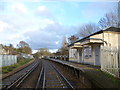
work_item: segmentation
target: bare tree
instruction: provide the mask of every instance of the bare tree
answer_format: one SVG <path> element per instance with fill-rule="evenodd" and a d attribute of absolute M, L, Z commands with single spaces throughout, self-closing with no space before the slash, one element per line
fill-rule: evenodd
<path fill-rule="evenodd" d="M 68 38 L 68 42 L 71 43 L 79 39 L 76 35 L 73 35 Z"/>
<path fill-rule="evenodd" d="M 86 24 L 80 27 L 79 31 L 78 32 L 78 36 L 81 37 L 85 37 L 99 30 L 100 30 L 100 29 L 97 24 L 93 23 L 89 23 L 87 24 Z"/>
<path fill-rule="evenodd" d="M 117 12 L 118 10 L 117 16 L 118 14 L 118 26 L 120 29 L 120 0 L 118 3 L 118 9 Z"/>
<path fill-rule="evenodd" d="M 18 45 L 16 45 L 20 48 L 29 47 L 29 43 L 28 45 L 25 41 L 20 41 Z"/>
<path fill-rule="evenodd" d="M 111 27 L 113 26 L 114 27 L 118 27 L 118 19 L 117 14 L 113 12 L 108 12 L 110 13 L 106 13 L 104 17 L 100 19 L 99 24 L 101 29 L 108 27 L 112 26 Z"/>
<path fill-rule="evenodd" d="M 118 19 L 119 13 L 120 5 L 119 7 L 120 3 L 116 3 L 118 4 L 111 10 L 109 11 L 111 12 L 106 13 L 103 18 L 100 19 L 98 23 L 101 29 L 109 27 L 119 27 L 118 23 L 119 21 L 119 17 Z"/>
<path fill-rule="evenodd" d="M 51 55 L 51 53 L 48 48 L 40 48 L 37 53 L 37 55 L 38 57 L 49 56 Z"/>

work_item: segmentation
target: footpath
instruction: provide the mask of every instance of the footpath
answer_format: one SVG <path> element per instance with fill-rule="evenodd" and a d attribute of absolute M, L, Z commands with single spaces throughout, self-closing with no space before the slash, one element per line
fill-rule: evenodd
<path fill-rule="evenodd" d="M 100 70 L 100 67 L 96 67 L 91 65 L 88 65 L 77 63 L 67 61 L 55 59 L 50 59 L 52 60 L 68 66 L 75 68 L 82 71 L 89 80 L 93 83 L 102 88 L 120 88 L 120 79 L 112 76 L 112 75 L 109 74 Z"/>

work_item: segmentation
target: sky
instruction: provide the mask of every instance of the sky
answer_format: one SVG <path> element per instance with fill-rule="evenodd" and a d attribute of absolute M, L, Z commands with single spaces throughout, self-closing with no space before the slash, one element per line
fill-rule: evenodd
<path fill-rule="evenodd" d="M 24 41 L 28 43 L 33 50 L 35 50 L 41 48 L 48 48 L 52 50 L 50 51 L 54 51 L 57 49 L 61 47 L 63 39 L 66 35 L 67 39 L 68 37 L 77 33 L 79 29 L 79 27 L 87 23 L 98 23 L 98 22 L 104 15 L 106 13 L 113 9 L 116 6 L 117 0 L 112 1 L 104 0 L 105 1 L 89 0 L 84 1 L 82 0 L 73 0 L 75 1 L 69 0 L 43 0 L 25 0 L 1 0 L 0 3 L 0 43 L 4 44 L 5 45 L 13 44 L 15 47 L 20 41 Z"/>

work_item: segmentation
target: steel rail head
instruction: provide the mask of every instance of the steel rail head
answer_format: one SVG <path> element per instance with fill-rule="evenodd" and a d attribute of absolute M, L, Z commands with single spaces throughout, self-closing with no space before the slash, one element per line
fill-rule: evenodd
<path fill-rule="evenodd" d="M 41 88 L 42 90 L 44 90 L 45 87 L 45 81 L 47 80 L 45 79 L 45 68 L 44 68 L 44 63 L 42 63 L 42 68 L 38 78 L 39 77 L 37 82 L 36 88 L 35 89 Z M 42 82 L 41 86 L 40 86 L 40 82 Z M 42 75 L 43 75 L 43 78 L 42 78 Z M 42 79 L 44 79 L 42 80 Z"/>
<path fill-rule="evenodd" d="M 28 70 L 29 71 L 22 75 L 21 77 L 17 79 L 14 83 L 10 84 L 6 89 L 7 90 L 13 87 L 13 86 L 18 87 L 24 81 L 24 79 L 26 79 L 26 77 L 31 73 L 32 73 L 33 70 L 38 66 L 38 63 L 37 63 Z M 18 84 L 17 83 L 18 83 Z M 17 85 L 16 84 L 17 84 Z"/>
<path fill-rule="evenodd" d="M 22 79 L 16 86 L 17 87 L 30 75 L 37 66 L 36 65 L 34 66 L 33 67 Z"/>
<path fill-rule="evenodd" d="M 43 66 L 39 75 L 39 77 L 37 82 L 36 89 L 40 86 L 39 85 L 43 72 Z"/>
<path fill-rule="evenodd" d="M 42 90 L 46 89 L 45 88 L 46 78 L 46 73 L 45 75 L 46 71 L 44 69 L 44 76 L 43 81 Z"/>
<path fill-rule="evenodd" d="M 52 64 L 48 63 L 51 67 L 52 66 L 61 77 L 68 85 L 68 86 L 74 90 L 75 90 L 75 89 L 71 83 L 62 75 L 56 67 Z"/>
<path fill-rule="evenodd" d="M 51 64 L 51 65 L 59 74 L 67 83 L 73 90 L 75 90 L 75 89 L 71 83 L 60 73 L 58 69 L 56 69 L 54 65 Z"/>
<path fill-rule="evenodd" d="M 38 65 L 38 63 L 36 63 L 29 71 L 22 79 L 16 86 L 17 87 L 30 75 Z"/>

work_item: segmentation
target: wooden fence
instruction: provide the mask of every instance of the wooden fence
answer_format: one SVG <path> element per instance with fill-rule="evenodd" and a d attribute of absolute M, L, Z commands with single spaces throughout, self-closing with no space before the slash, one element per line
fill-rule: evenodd
<path fill-rule="evenodd" d="M 120 59 L 119 61 L 120 57 L 120 53 L 119 49 L 115 48 L 112 48 L 108 47 L 110 48 L 106 47 L 101 47 L 101 58 L 100 56 L 101 62 L 101 70 L 109 73 L 115 76 L 120 77 L 120 67 L 119 69 L 120 63 Z"/>
<path fill-rule="evenodd" d="M 15 55 L 0 55 L 0 67 L 7 66 L 17 63 L 17 56 Z"/>

